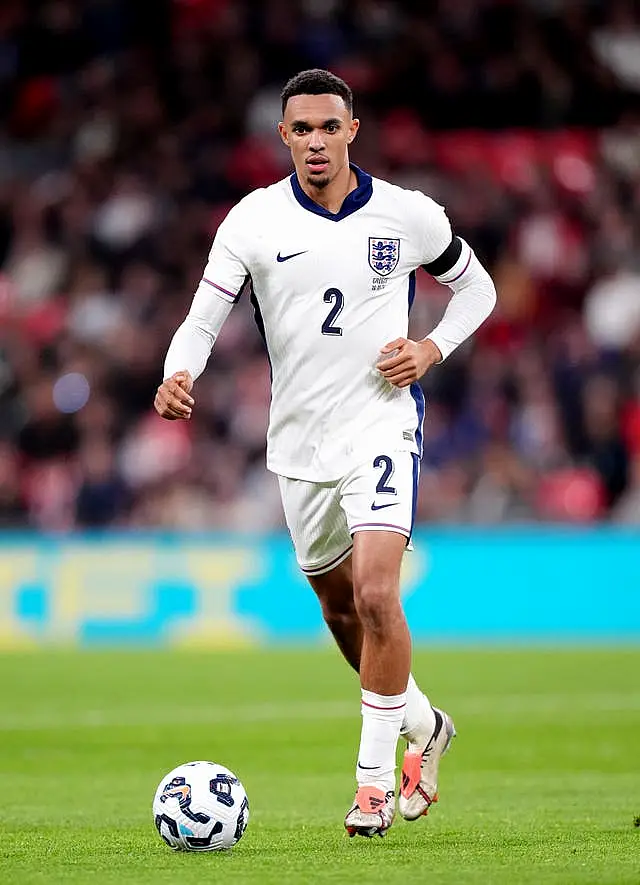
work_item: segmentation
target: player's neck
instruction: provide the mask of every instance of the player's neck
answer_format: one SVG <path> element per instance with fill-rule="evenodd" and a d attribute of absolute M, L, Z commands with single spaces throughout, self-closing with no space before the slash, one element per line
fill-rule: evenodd
<path fill-rule="evenodd" d="M 338 214 L 347 195 L 358 187 L 358 180 L 355 171 L 347 164 L 325 188 L 317 188 L 299 179 L 301 187 L 305 194 L 316 203 L 333 214 Z"/>

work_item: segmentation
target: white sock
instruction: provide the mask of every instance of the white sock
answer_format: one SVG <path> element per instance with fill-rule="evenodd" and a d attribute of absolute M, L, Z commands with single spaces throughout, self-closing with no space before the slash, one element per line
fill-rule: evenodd
<path fill-rule="evenodd" d="M 386 792 L 395 789 L 395 767 L 396 749 L 405 709 L 406 693 L 395 695 L 381 695 L 362 689 L 362 725 L 361 738 L 356 775 L 358 785 L 376 786 Z"/>
<path fill-rule="evenodd" d="M 401 728 L 400 733 L 409 743 L 416 743 L 420 744 L 428 740 L 435 727 L 435 717 L 429 700 L 416 683 L 414 677 L 410 673 L 407 688 L 405 713 Z"/>

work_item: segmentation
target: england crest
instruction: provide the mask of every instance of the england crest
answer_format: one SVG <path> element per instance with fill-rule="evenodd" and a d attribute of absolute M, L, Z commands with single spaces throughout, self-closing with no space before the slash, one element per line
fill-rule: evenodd
<path fill-rule="evenodd" d="M 375 237 L 369 237 L 369 250 L 368 259 L 370 267 L 378 274 L 382 276 L 387 276 L 392 273 L 398 264 L 399 256 L 400 239 L 386 239 Z"/>

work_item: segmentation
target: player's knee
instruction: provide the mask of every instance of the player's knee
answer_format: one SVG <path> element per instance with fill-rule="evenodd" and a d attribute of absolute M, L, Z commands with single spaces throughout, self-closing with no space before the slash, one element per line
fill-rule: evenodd
<path fill-rule="evenodd" d="M 370 580 L 357 583 L 354 587 L 354 594 L 356 611 L 365 629 L 374 632 L 382 632 L 389 621 L 390 613 L 398 606 L 397 592 L 389 585 L 379 580 Z"/>

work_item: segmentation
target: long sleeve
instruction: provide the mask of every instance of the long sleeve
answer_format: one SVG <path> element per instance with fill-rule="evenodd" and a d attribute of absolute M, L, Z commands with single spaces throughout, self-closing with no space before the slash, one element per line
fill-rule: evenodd
<path fill-rule="evenodd" d="M 213 286 L 202 280 L 195 295 L 189 313 L 174 335 L 165 358 L 164 371 L 164 379 L 179 371 L 188 370 L 195 380 L 203 371 L 219 333 L 233 306 L 233 301 L 221 297 Z"/>
<path fill-rule="evenodd" d="M 248 240 L 246 233 L 246 218 L 248 202 L 246 198 L 231 210 L 219 227 L 213 242 L 203 276 L 194 297 L 189 313 L 174 335 L 165 359 L 164 374 L 166 378 L 181 370 L 188 370 L 195 380 L 203 371 L 219 333 L 233 305 L 239 298 L 249 274 L 246 261 L 240 255 Z"/>
<path fill-rule="evenodd" d="M 454 293 L 448 304 L 442 319 L 432 332 L 426 336 L 438 346 L 444 360 L 461 344 L 471 336 L 487 318 L 495 307 L 497 297 L 495 287 L 489 274 L 465 241 L 461 240 L 462 247 L 458 260 L 447 272 L 434 277 L 440 282 L 450 287 Z"/>

